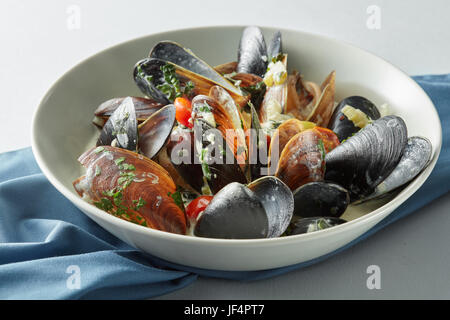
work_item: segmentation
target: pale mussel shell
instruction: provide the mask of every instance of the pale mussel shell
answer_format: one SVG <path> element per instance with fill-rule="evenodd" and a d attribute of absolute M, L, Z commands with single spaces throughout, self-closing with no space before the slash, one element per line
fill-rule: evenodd
<path fill-rule="evenodd" d="M 112 114 L 103 127 L 97 142 L 96 146 L 108 146 L 113 145 L 125 149 L 133 151 L 137 151 L 138 137 L 137 121 L 135 109 L 133 101 L 131 97 L 126 97 Z"/>
<path fill-rule="evenodd" d="M 286 229 L 292 217 L 293 203 L 292 193 L 286 185 L 278 179 L 274 177 L 267 176 L 259 179 L 246 186 L 246 185 L 234 182 L 227 185 L 218 193 L 214 197 L 198 219 L 194 231 L 195 236 L 214 238 L 231 239 L 250 239 L 276 237 L 280 236 Z"/>
<path fill-rule="evenodd" d="M 160 103 L 153 99 L 149 99 L 141 97 L 129 97 L 132 99 L 134 106 L 138 123 L 142 123 L 144 121 L 154 113 L 161 109 L 165 105 Z M 110 99 L 100 104 L 97 108 L 94 113 L 94 117 L 93 122 L 97 127 L 102 128 L 112 114 L 121 104 L 126 97 L 121 97 Z"/>
<path fill-rule="evenodd" d="M 389 176 L 376 187 L 375 192 L 366 199 L 367 200 L 380 197 L 404 185 L 416 177 L 426 166 L 429 162 L 432 154 L 432 145 L 430 141 L 424 137 L 414 136 L 408 139 L 403 155 L 398 164 Z"/>
<path fill-rule="evenodd" d="M 380 118 L 380 113 L 378 109 L 375 104 L 366 98 L 359 96 L 350 96 L 340 101 L 336 107 L 334 111 L 328 126 L 331 130 L 335 132 L 341 142 L 360 130 L 361 128 L 355 126 L 353 122 L 348 119 L 342 112 L 342 109 L 347 105 L 362 111 L 366 116 L 372 120 L 376 120 Z"/>
<path fill-rule="evenodd" d="M 404 150 L 407 140 L 407 129 L 404 120 L 397 116 L 385 116 L 368 125 L 334 149 L 327 153 L 325 158 L 326 166 L 325 180 L 328 180 L 337 183 L 349 191 L 352 202 L 368 196 L 373 193 L 376 187 L 392 172 L 399 162 Z"/>

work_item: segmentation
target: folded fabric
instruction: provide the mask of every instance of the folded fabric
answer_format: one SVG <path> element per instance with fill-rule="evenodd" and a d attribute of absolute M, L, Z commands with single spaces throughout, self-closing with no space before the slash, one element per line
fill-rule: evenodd
<path fill-rule="evenodd" d="M 449 191 L 450 163 L 449 129 L 450 125 L 450 75 L 431 75 L 414 77 L 433 100 L 441 119 L 443 130 L 443 144 L 440 157 L 432 174 L 420 189 L 394 212 L 366 233 L 351 243 L 329 254 L 310 261 L 286 267 L 261 271 L 239 272 L 229 272 L 199 269 L 171 263 L 132 248 L 103 229 L 87 217 L 58 192 L 48 181 L 37 166 L 30 148 L 0 154 L 0 298 L 5 299 L 146 299 L 167 293 L 184 287 L 196 280 L 198 276 L 213 277 L 248 281 L 268 278 L 307 266 L 323 260 L 348 248 L 395 221 L 410 214 Z"/>

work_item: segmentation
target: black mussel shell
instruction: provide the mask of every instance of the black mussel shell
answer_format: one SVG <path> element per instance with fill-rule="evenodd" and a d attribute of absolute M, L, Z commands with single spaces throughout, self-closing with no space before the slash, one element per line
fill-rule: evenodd
<path fill-rule="evenodd" d="M 161 41 L 154 46 L 150 52 L 149 57 L 172 63 L 177 68 L 181 68 L 193 73 L 221 86 L 234 94 L 240 95 L 239 90 L 235 87 L 218 72 L 212 67 L 198 57 L 190 50 L 185 48 L 179 44 L 172 41 Z"/>
<path fill-rule="evenodd" d="M 305 218 L 297 220 L 291 224 L 290 229 L 289 235 L 295 235 L 309 233 L 325 229 L 345 223 L 347 221 L 339 218 L 331 217 L 311 217 L 309 218 Z"/>
<path fill-rule="evenodd" d="M 405 148 L 407 141 L 407 130 L 406 125 L 402 118 L 395 116 L 387 116 L 377 120 L 363 128 L 340 145 L 326 154 L 325 159 L 326 165 L 325 180 L 331 181 L 336 183 L 348 190 L 350 194 L 351 202 L 364 198 L 372 194 L 377 186 L 392 172 L 399 162 Z"/>
<path fill-rule="evenodd" d="M 266 72 L 268 60 L 267 54 L 267 50 L 266 45 L 263 34 L 259 28 L 255 26 L 252 26 L 245 28 L 241 37 L 238 50 L 238 60 L 237 73 L 248 73 L 257 75 L 263 77 Z"/>
<path fill-rule="evenodd" d="M 345 211 L 350 201 L 350 198 L 347 190 L 336 184 L 320 181 L 322 182 L 310 182 L 298 188 L 293 192 L 295 205 L 294 211 L 294 215 L 302 218 L 311 217 L 340 217 Z"/>
<path fill-rule="evenodd" d="M 158 59 L 154 59 L 146 58 L 137 62 L 134 68 L 133 75 L 135 82 L 141 91 L 146 95 L 154 99 L 159 103 L 166 105 L 171 103 L 171 102 L 164 93 L 159 90 L 157 86 L 164 83 L 164 74 L 161 68 L 166 65 L 165 61 Z"/>
<path fill-rule="evenodd" d="M 268 218 L 269 226 L 267 237 L 279 237 L 287 228 L 292 218 L 294 207 L 294 202 L 293 195 L 288 186 L 284 184 L 281 180 L 273 176 L 266 176 L 251 182 L 247 187 L 252 190 L 259 199 L 265 209 Z"/>
<path fill-rule="evenodd" d="M 156 155 L 167 142 L 175 123 L 175 115 L 176 111 L 174 105 L 171 104 L 164 107 L 155 113 L 139 126 L 139 151 L 147 157 L 151 159 Z"/>
<path fill-rule="evenodd" d="M 269 230 L 269 223 L 267 215 L 263 205 L 255 193 L 244 185 L 239 183 L 234 182 L 227 185 L 218 192 L 214 197 L 198 219 L 194 231 L 195 236 L 212 238 L 235 239 L 243 239 L 266 238 Z"/>
<path fill-rule="evenodd" d="M 110 145 L 132 151 L 137 151 L 138 135 L 136 115 L 132 97 L 127 97 L 113 113 L 103 127 L 103 128 L 97 141 L 97 146 L 110 146 Z"/>
<path fill-rule="evenodd" d="M 178 128 L 172 131 L 167 147 L 167 153 L 174 168 L 181 178 L 193 189 L 199 193 L 202 194 L 204 184 L 202 168 L 200 164 L 195 160 L 196 156 L 194 144 L 195 141 L 194 134 L 191 130 Z"/>
<path fill-rule="evenodd" d="M 347 105 L 360 110 L 368 116 L 372 120 L 376 120 L 380 118 L 380 113 L 376 106 L 369 100 L 363 97 L 359 96 L 351 96 L 342 100 L 336 107 L 332 115 L 331 119 L 329 123 L 328 128 L 335 132 L 341 142 L 360 130 L 360 128 L 354 125 L 354 123 L 347 118 L 341 111 Z"/>
<path fill-rule="evenodd" d="M 279 31 L 277 31 L 274 35 L 269 44 L 267 50 L 269 60 L 270 59 L 277 57 L 278 55 L 282 53 L 282 39 L 281 32 Z"/>

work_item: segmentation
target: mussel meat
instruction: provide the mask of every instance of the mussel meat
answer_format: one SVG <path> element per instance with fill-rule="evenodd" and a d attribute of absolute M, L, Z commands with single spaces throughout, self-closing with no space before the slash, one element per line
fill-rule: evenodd
<path fill-rule="evenodd" d="M 94 204 L 98 207 L 120 218 L 148 227 L 164 231 L 181 234 L 186 234 L 187 221 L 184 212 L 174 201 L 170 195 L 176 192 L 176 187 L 171 177 L 161 166 L 149 159 L 134 152 L 119 148 L 108 146 L 93 147 L 79 157 L 80 163 L 87 168 L 86 174 L 73 182 L 74 187 L 80 196 Z"/>

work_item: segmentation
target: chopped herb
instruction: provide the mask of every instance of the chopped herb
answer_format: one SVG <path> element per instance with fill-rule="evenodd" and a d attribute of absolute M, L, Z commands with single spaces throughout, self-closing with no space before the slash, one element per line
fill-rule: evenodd
<path fill-rule="evenodd" d="M 204 104 L 198 108 L 198 111 L 201 112 L 211 112 L 211 108 L 206 101 L 205 103 L 204 101 Z"/>
<path fill-rule="evenodd" d="M 97 147 L 94 151 L 96 153 L 97 154 L 105 150 L 105 148 L 101 146 Z"/>
<path fill-rule="evenodd" d="M 195 86 L 193 82 L 192 81 L 188 81 L 185 86 L 183 92 L 184 90 L 184 94 L 188 96 L 191 94 Z"/>
<path fill-rule="evenodd" d="M 175 193 L 168 192 L 168 196 L 169 196 L 174 200 L 175 204 L 179 207 L 184 211 L 184 206 L 182 198 L 180 191 L 173 192 Z"/>
<path fill-rule="evenodd" d="M 119 169 L 122 170 L 128 170 L 132 171 L 136 170 L 135 166 L 130 164 L 124 163 L 120 165 L 119 164 Z"/>
<path fill-rule="evenodd" d="M 274 64 L 275 63 L 278 61 L 282 61 L 284 56 L 283 53 L 279 53 L 277 56 L 271 58 L 271 60 Z"/>
<path fill-rule="evenodd" d="M 141 208 L 146 204 L 146 200 L 145 202 L 140 196 L 139 200 L 134 200 L 132 201 L 134 205 L 134 206 L 133 210 L 137 211 Z"/>
<path fill-rule="evenodd" d="M 117 166 L 118 165 L 119 165 L 125 161 L 125 157 L 121 157 L 119 158 L 114 160 Z"/>
<path fill-rule="evenodd" d="M 322 156 L 322 160 L 326 159 L 325 158 L 326 152 L 324 147 L 323 140 L 321 139 L 319 139 L 318 143 L 318 147 L 320 152 Z"/>
<path fill-rule="evenodd" d="M 114 208 L 112 203 L 110 199 L 106 198 L 101 198 L 100 201 L 96 202 L 94 202 L 94 205 L 100 209 L 104 210 L 105 211 L 109 212 Z"/>
<path fill-rule="evenodd" d="M 201 164 L 203 175 L 209 180 L 211 180 L 211 174 L 209 166 L 206 162 L 205 159 L 205 155 L 207 151 L 207 149 L 202 149 L 200 157 Z"/>

